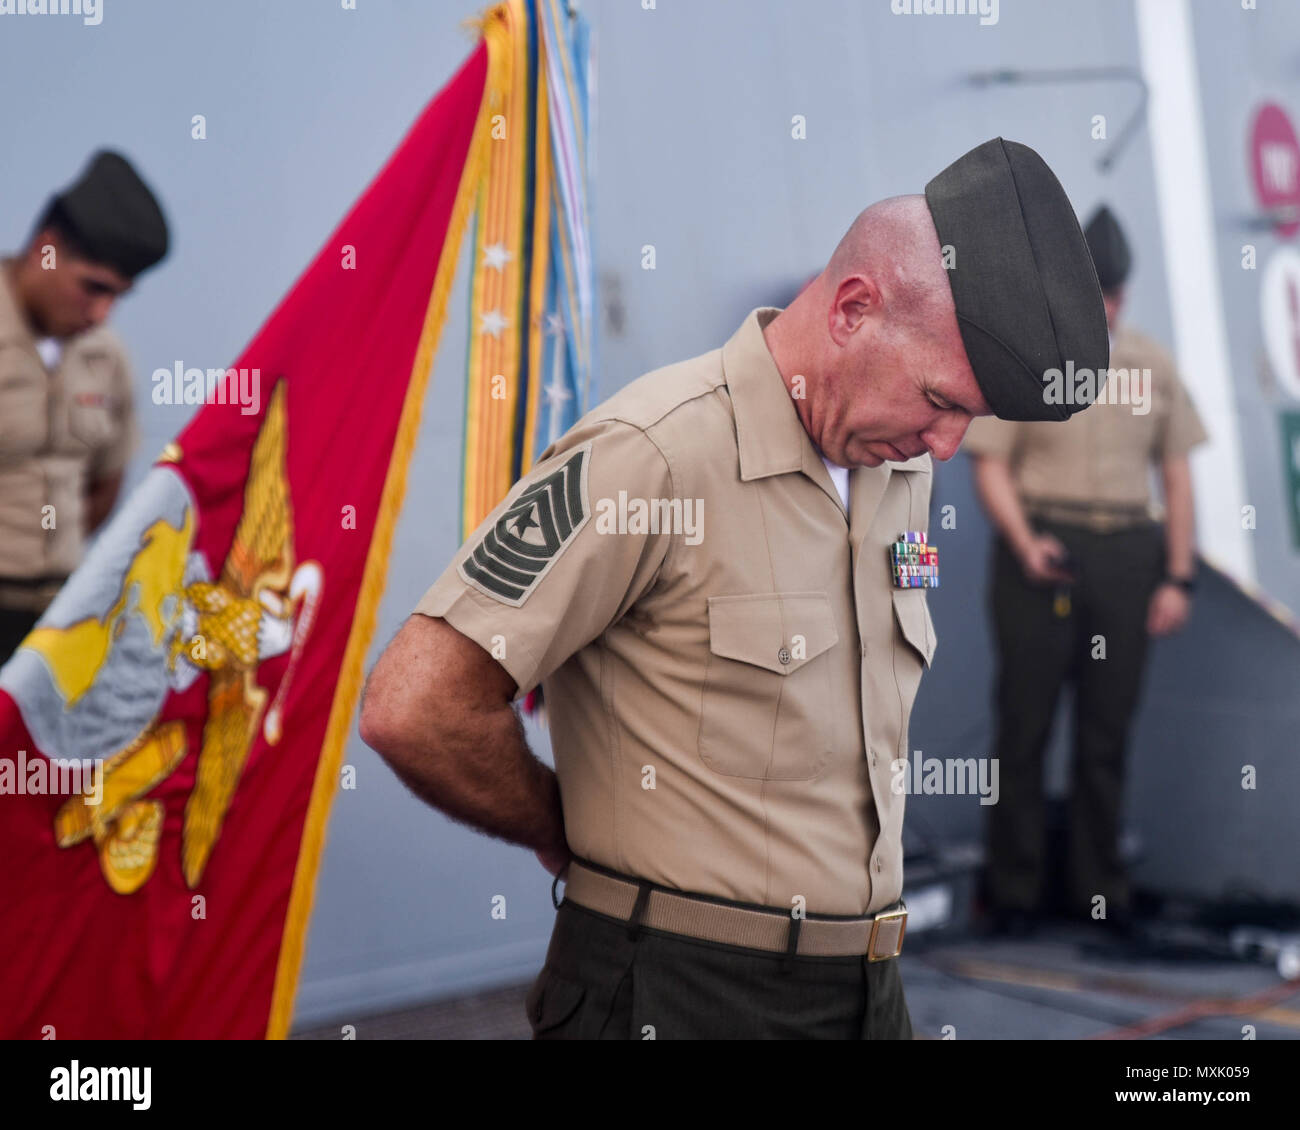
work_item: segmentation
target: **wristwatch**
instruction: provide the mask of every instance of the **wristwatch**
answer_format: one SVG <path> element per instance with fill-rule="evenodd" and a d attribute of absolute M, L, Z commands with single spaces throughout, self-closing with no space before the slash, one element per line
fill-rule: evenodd
<path fill-rule="evenodd" d="M 1191 595 L 1194 591 L 1196 587 L 1196 580 L 1194 576 L 1188 577 L 1179 577 L 1171 575 L 1166 575 L 1164 579 L 1164 583 L 1175 585 L 1183 589 L 1187 594 Z"/>

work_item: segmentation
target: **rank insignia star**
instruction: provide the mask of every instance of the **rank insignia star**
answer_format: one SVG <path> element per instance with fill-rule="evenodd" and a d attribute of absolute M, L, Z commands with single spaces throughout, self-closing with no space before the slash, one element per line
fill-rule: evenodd
<path fill-rule="evenodd" d="M 534 506 L 530 506 L 527 510 L 517 515 L 512 522 L 515 534 L 521 538 L 525 537 L 529 529 L 535 527 L 540 528 L 540 524 L 537 520 Z"/>
<path fill-rule="evenodd" d="M 925 531 L 905 531 L 899 535 L 890 548 L 892 581 L 896 588 L 927 588 L 939 586 L 938 551 L 927 543 Z"/>

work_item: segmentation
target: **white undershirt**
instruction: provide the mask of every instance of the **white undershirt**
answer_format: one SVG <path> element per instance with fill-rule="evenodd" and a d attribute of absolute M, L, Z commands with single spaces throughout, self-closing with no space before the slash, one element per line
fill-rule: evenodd
<path fill-rule="evenodd" d="M 822 456 L 823 461 L 842 500 L 846 511 L 848 510 L 849 479 L 849 469 L 834 464 Z"/>
<path fill-rule="evenodd" d="M 61 342 L 53 337 L 40 338 L 35 343 L 36 347 L 46 368 L 52 372 L 57 369 L 61 356 L 63 347 Z"/>

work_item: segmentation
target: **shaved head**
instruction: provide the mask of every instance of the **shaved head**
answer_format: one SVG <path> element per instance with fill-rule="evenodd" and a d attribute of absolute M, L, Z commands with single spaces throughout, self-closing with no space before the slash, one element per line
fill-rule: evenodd
<path fill-rule="evenodd" d="M 932 323 L 937 331 L 952 303 L 951 291 L 943 264 L 938 237 L 925 197 L 919 194 L 887 198 L 861 211 L 840 241 L 818 281 L 834 290 L 845 278 L 865 274 L 876 278 L 896 319 L 911 325 Z"/>
<path fill-rule="evenodd" d="M 924 195 L 888 197 L 861 212 L 838 243 L 825 268 L 764 330 L 765 341 L 793 397 L 802 425 L 824 456 L 843 467 L 874 466 L 927 453 L 942 461 L 955 453 L 971 417 L 990 413 L 967 358 L 936 228 Z"/>

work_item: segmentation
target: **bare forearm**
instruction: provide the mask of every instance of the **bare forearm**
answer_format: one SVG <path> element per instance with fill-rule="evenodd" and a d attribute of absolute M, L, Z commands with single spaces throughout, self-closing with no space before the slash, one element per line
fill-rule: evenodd
<path fill-rule="evenodd" d="M 564 845 L 562 808 L 556 775 L 530 752 L 512 701 L 517 688 L 509 674 L 482 649 L 440 619 L 413 614 L 381 657 L 370 677 L 362 705 L 361 736 L 419 797 L 453 817 L 492 835 L 539 850 Z"/>
<path fill-rule="evenodd" d="M 1166 525 L 1165 534 L 1167 557 L 1167 571 L 1174 576 L 1183 577 L 1191 575 L 1194 567 L 1194 509 L 1190 473 L 1187 458 L 1165 460 L 1162 466 L 1166 511 Z"/>
<path fill-rule="evenodd" d="M 556 774 L 529 750 L 518 716 L 508 707 L 477 719 L 482 725 L 456 733 L 440 732 L 436 748 L 414 746 L 393 754 L 381 751 L 400 779 L 426 802 L 447 814 L 488 834 L 538 850 L 563 842 L 563 818 Z"/>
<path fill-rule="evenodd" d="M 94 482 L 86 492 L 84 506 L 84 528 L 86 535 L 94 532 L 103 522 L 112 510 L 121 488 L 122 476 L 118 474 Z"/>
<path fill-rule="evenodd" d="M 1015 489 L 1009 466 L 1005 459 L 989 456 L 975 457 L 974 478 L 977 493 L 990 519 L 1012 548 L 1018 551 L 1033 537 L 1033 531 L 1029 524 Z"/>

